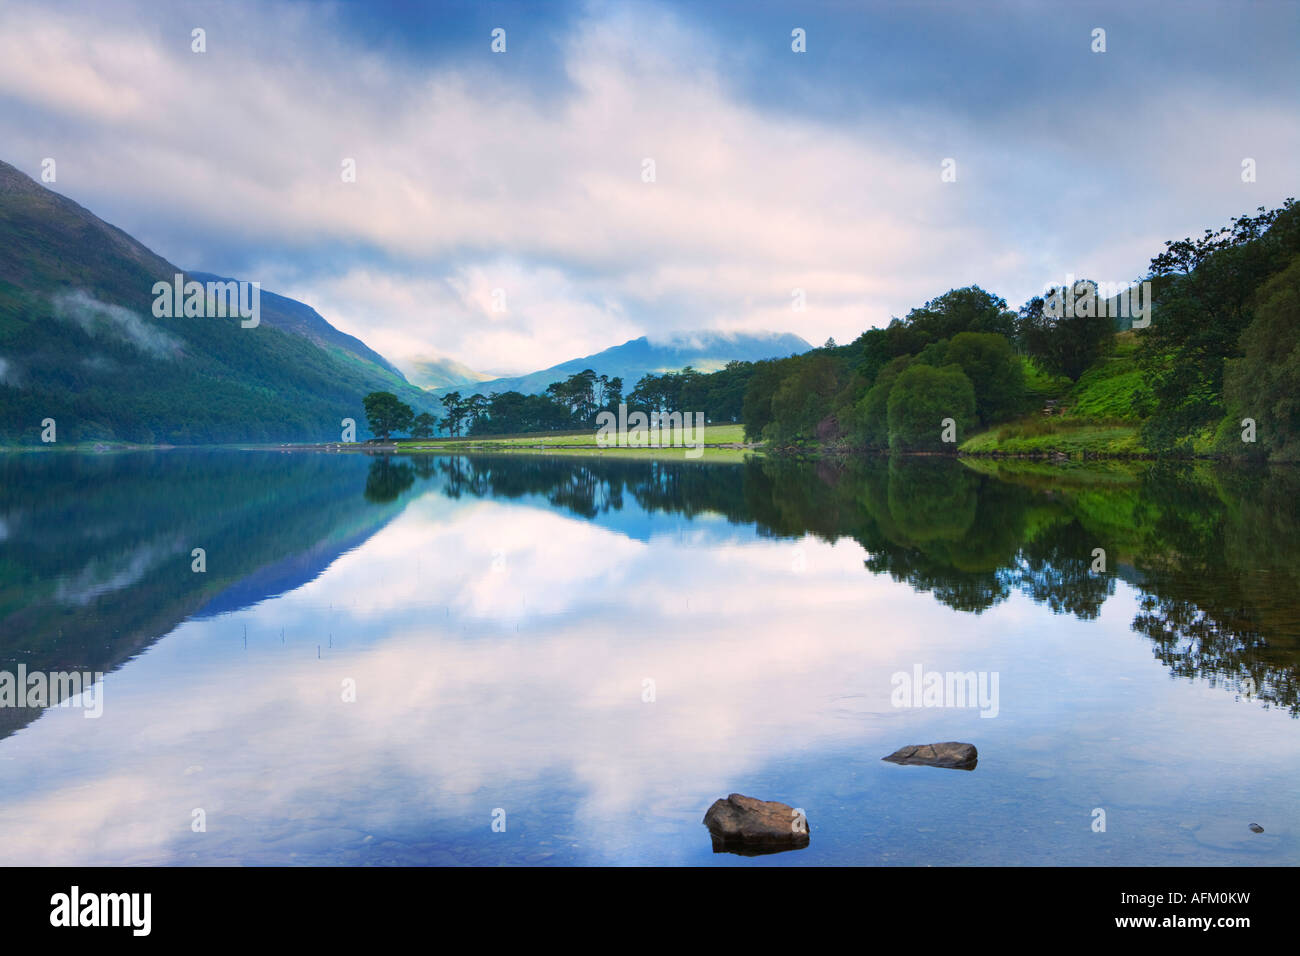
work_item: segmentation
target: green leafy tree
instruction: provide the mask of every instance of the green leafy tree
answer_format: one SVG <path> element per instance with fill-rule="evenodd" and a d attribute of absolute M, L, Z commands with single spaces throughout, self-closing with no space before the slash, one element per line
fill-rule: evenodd
<path fill-rule="evenodd" d="M 447 428 L 449 435 L 455 437 L 459 435 L 461 430 L 461 425 L 466 416 L 466 408 L 464 399 L 459 391 L 451 391 L 446 393 L 440 398 L 444 411 L 443 423 Z"/>
<path fill-rule="evenodd" d="M 763 434 L 779 446 L 805 441 L 823 441 L 836 438 L 842 429 L 832 413 L 847 370 L 842 362 L 820 350 L 799 357 L 795 371 L 784 379 L 770 401 L 774 419 Z"/>
<path fill-rule="evenodd" d="M 407 431 L 412 427 L 414 415 L 412 408 L 401 401 L 392 392 L 381 391 L 369 393 L 363 400 L 363 406 L 372 433 L 386 442 L 392 433 Z"/>
<path fill-rule="evenodd" d="M 617 375 L 604 382 L 604 390 L 603 401 L 605 409 L 617 410 L 617 408 L 623 400 L 623 390 L 624 386 L 623 379 Z"/>
<path fill-rule="evenodd" d="M 412 437 L 419 439 L 427 439 L 432 437 L 437 427 L 438 420 L 427 411 L 415 416 L 413 426 L 411 431 Z"/>
<path fill-rule="evenodd" d="M 1143 431 L 1143 440 L 1155 450 L 1185 449 L 1191 437 L 1218 422 L 1224 414 L 1223 379 L 1227 361 L 1240 357 L 1239 342 L 1254 316 L 1255 290 L 1271 275 L 1283 270 L 1300 250 L 1300 212 L 1289 198 L 1281 208 L 1269 211 L 1259 206 L 1258 215 L 1237 217 L 1219 230 L 1206 230 L 1202 237 L 1166 242 L 1166 250 L 1150 262 L 1156 293 L 1156 307 L 1151 326 L 1141 332 L 1139 361 L 1150 385 L 1152 404 Z"/>
<path fill-rule="evenodd" d="M 1070 314 L 1050 315 L 1044 297 L 1034 297 L 1021 308 L 1016 325 L 1016 337 L 1024 351 L 1049 373 L 1065 376 L 1075 381 L 1110 350 L 1114 343 L 1115 323 L 1109 315 Z M 1096 304 L 1096 284 L 1087 279 L 1075 283 L 1075 295 L 1082 298 L 1090 289 Z M 1047 295 L 1061 297 L 1062 289 L 1052 288 Z"/>
<path fill-rule="evenodd" d="M 468 432 L 474 436 L 511 434 L 557 430 L 572 426 L 572 416 L 569 408 L 547 395 L 524 395 L 516 390 L 491 394 L 482 413 L 473 420 Z"/>
<path fill-rule="evenodd" d="M 679 410 L 679 394 L 682 375 L 669 372 L 657 375 L 650 372 L 640 378 L 629 395 L 628 400 L 629 406 L 642 411 L 670 411 Z M 688 368 L 687 371 L 693 374 L 693 370 Z"/>
<path fill-rule="evenodd" d="M 999 334 L 963 332 L 953 338 L 946 352 L 944 364 L 959 366 L 970 381 L 975 391 L 976 412 L 981 424 L 985 425 L 1014 416 L 1022 409 L 1025 397 L 1025 387 L 1023 365 L 1007 338 Z"/>
<path fill-rule="evenodd" d="M 1254 318 L 1241 337 L 1242 358 L 1227 361 L 1224 390 L 1230 411 L 1221 426 L 1218 446 L 1222 450 L 1238 454 L 1251 447 L 1241 441 L 1241 421 L 1248 417 L 1256 421 L 1256 446 L 1258 453 L 1282 460 L 1300 460 L 1300 256 L 1296 256 L 1289 267 L 1274 277 L 1259 290 Z"/>
<path fill-rule="evenodd" d="M 882 450 L 889 447 L 888 400 L 890 392 L 897 379 L 913 360 L 911 356 L 901 356 L 892 360 L 881 370 L 872 386 L 854 406 L 853 425 L 853 438 L 857 446 Z"/>
<path fill-rule="evenodd" d="M 765 360 L 755 363 L 755 370 L 747 385 L 742 405 L 742 415 L 747 440 L 754 441 L 761 438 L 766 428 L 773 420 L 772 399 L 786 374 L 793 369 L 794 358 L 793 359 Z"/>
<path fill-rule="evenodd" d="M 949 339 L 962 332 L 989 332 L 1011 337 L 1015 331 L 1015 312 L 1008 311 L 1006 301 L 976 286 L 951 290 L 910 311 L 905 321 L 912 331 L 927 336 L 929 340 Z"/>
<path fill-rule="evenodd" d="M 976 419 L 975 393 L 971 382 L 959 368 L 952 366 L 937 368 L 914 363 L 900 374 L 890 391 L 887 404 L 890 447 L 893 451 L 926 450 L 955 452 L 957 445 Z M 956 442 L 947 443 L 942 440 L 943 419 L 953 418 L 957 431 Z"/>
<path fill-rule="evenodd" d="M 463 404 L 466 422 L 466 432 L 472 433 L 481 428 L 480 422 L 487 416 L 490 403 L 490 399 L 480 394 L 474 394 L 465 399 Z"/>

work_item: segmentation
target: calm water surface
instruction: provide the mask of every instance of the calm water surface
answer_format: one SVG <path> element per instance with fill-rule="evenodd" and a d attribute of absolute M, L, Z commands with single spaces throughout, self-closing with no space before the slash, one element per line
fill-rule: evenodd
<path fill-rule="evenodd" d="M 1300 864 L 1300 475 L 1290 470 L 1233 471 L 1149 466 L 1067 471 L 921 460 L 809 465 L 752 460 L 743 464 L 518 455 L 381 459 L 347 455 L 183 451 L 113 455 L 31 454 L 0 457 L 0 671 L 102 670 L 103 716 L 88 720 L 80 707 L 0 708 L 0 864 L 1085 864 Z M 715 854 L 701 819 L 712 800 L 735 791 L 804 808 L 813 834 L 808 848 L 761 857 Z M 894 675 L 916 670 L 997 675 L 997 708 L 894 706 Z M 879 758 L 904 745 L 949 740 L 974 742 L 981 757 L 973 772 L 893 765 Z M 206 573 L 192 571 L 192 548 L 206 550 Z"/>

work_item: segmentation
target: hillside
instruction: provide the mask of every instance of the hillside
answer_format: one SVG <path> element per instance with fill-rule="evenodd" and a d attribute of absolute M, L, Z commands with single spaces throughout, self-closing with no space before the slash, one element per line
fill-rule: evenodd
<path fill-rule="evenodd" d="M 39 443 L 42 420 L 54 418 L 59 443 L 106 439 L 150 443 L 257 442 L 338 440 L 343 417 L 358 420 L 358 437 L 365 437 L 361 398 L 372 390 L 389 389 L 418 410 L 437 410 L 429 394 L 410 385 L 392 365 L 355 338 L 333 328 L 309 306 L 263 290 L 260 325 L 243 329 L 238 318 L 154 318 L 153 285 L 181 273 L 200 282 L 218 278 L 205 273 L 185 272 L 76 203 L 49 190 L 10 165 L 0 162 L 0 442 Z"/>
<path fill-rule="evenodd" d="M 399 369 L 356 337 L 343 332 L 329 324 L 316 310 L 301 302 L 262 289 L 260 298 L 262 323 L 306 338 L 323 348 L 338 348 L 361 360 L 370 362 L 398 376 L 405 377 Z M 230 282 L 232 278 L 198 271 L 188 273 L 187 277 L 203 282 Z"/>
<path fill-rule="evenodd" d="M 492 376 L 478 372 L 450 358 L 424 355 L 412 358 L 403 363 L 407 380 L 418 387 L 429 389 L 474 386 L 481 382 L 491 379 Z"/>
<path fill-rule="evenodd" d="M 963 442 L 958 450 L 966 454 L 1046 455 L 1062 454 L 1074 457 L 1099 456 L 1134 456 L 1148 453 L 1139 436 L 1141 420 L 1137 411 L 1147 399 L 1143 374 L 1137 363 L 1138 343 L 1133 330 L 1116 334 L 1113 348 L 1074 383 L 1062 378 L 1051 379 L 1038 404 L 1021 418 L 975 434 Z M 1035 368 L 1035 378 L 1047 379 Z"/>
<path fill-rule="evenodd" d="M 676 333 L 664 341 L 655 341 L 643 336 L 591 355 L 567 361 L 527 375 L 486 380 L 469 386 L 473 391 L 485 395 L 495 392 L 517 391 L 527 395 L 541 394 L 547 386 L 587 369 L 593 370 L 596 374 L 622 378 L 625 390 L 630 391 L 641 376 L 679 370 L 690 366 L 701 372 L 714 372 L 731 360 L 750 361 L 784 357 L 808 351 L 812 346 L 799 336 L 788 333 L 726 333 L 706 332 Z M 444 392 L 454 388 L 464 391 L 466 386 L 448 386 L 434 392 Z"/>

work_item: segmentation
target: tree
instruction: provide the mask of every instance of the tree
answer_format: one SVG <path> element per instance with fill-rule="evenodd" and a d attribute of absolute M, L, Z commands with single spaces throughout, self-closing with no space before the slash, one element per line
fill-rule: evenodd
<path fill-rule="evenodd" d="M 597 411 L 605 404 L 605 397 L 616 382 L 621 393 L 621 380 L 598 377 L 593 369 L 585 369 L 568 377 L 565 381 L 554 382 L 546 387 L 545 394 L 548 399 L 564 407 L 568 412 L 572 424 L 591 425 Z"/>
<path fill-rule="evenodd" d="M 422 439 L 426 439 L 431 438 L 437 428 L 438 420 L 428 412 L 424 412 L 414 417 L 414 424 L 411 433 L 413 438 Z"/>
<path fill-rule="evenodd" d="M 1113 346 L 1115 327 L 1113 319 L 1108 315 L 1082 314 L 1082 309 L 1058 316 L 1049 315 L 1044 298 L 1035 296 L 1021 308 L 1016 326 L 1016 336 L 1025 352 L 1049 373 L 1063 375 L 1075 381 Z M 1081 303 L 1090 290 L 1094 306 L 1101 301 L 1096 297 L 1096 284 L 1089 280 L 1075 282 L 1074 294 Z M 1047 293 L 1061 301 L 1062 290 L 1054 288 Z"/>
<path fill-rule="evenodd" d="M 616 410 L 619 405 L 623 400 L 623 391 L 624 383 L 621 377 L 616 376 L 609 378 L 604 388 L 604 404 L 606 408 Z"/>
<path fill-rule="evenodd" d="M 747 385 L 742 404 L 742 419 L 744 423 L 746 440 L 753 441 L 761 438 L 765 429 L 773 420 L 772 399 L 786 374 L 793 371 L 796 359 L 764 360 L 757 362 Z"/>
<path fill-rule="evenodd" d="M 387 441 L 391 433 L 396 432 L 408 431 L 413 423 L 413 411 L 410 406 L 402 402 L 392 392 L 381 391 L 369 393 L 363 400 L 363 405 L 370 429 L 375 436 Z"/>
<path fill-rule="evenodd" d="M 441 399 L 444 411 L 443 422 L 446 426 L 449 434 L 454 437 L 459 435 L 461 424 L 465 417 L 466 411 L 461 393 L 457 391 L 452 391 L 444 394 Z"/>
<path fill-rule="evenodd" d="M 975 393 L 976 411 L 981 423 L 985 425 L 1014 415 L 1021 410 L 1024 400 L 1025 389 L 1023 365 L 1006 338 L 998 334 L 963 332 L 953 338 L 946 352 L 944 364 L 959 366 L 971 382 Z"/>
<path fill-rule="evenodd" d="M 1206 230 L 1201 238 L 1166 242 L 1166 251 L 1150 261 L 1157 302 L 1151 326 L 1141 332 L 1139 361 L 1149 383 L 1154 403 L 1143 429 L 1143 439 L 1151 448 L 1166 449 L 1184 445 L 1190 437 L 1223 417 L 1223 379 L 1226 361 L 1239 357 L 1238 343 L 1253 319 L 1254 292 L 1268 277 L 1284 269 L 1300 250 L 1300 212 L 1291 198 L 1271 212 L 1259 206 L 1258 215 L 1237 217 L 1219 230 Z"/>
<path fill-rule="evenodd" d="M 466 431 L 471 433 L 475 431 L 477 426 L 481 429 L 480 423 L 486 416 L 490 402 L 488 398 L 476 393 L 464 400 L 463 407 L 466 420 Z"/>
<path fill-rule="evenodd" d="M 821 349 L 799 357 L 793 373 L 785 377 L 771 399 L 773 422 L 764 430 L 764 436 L 779 446 L 804 441 L 824 440 L 838 437 L 840 427 L 833 414 L 835 400 L 843 384 L 845 365 Z"/>
<path fill-rule="evenodd" d="M 754 363 L 735 360 L 731 360 L 720 370 L 704 377 L 706 386 L 703 411 L 710 422 L 742 422 L 742 409 L 746 388 L 755 368 Z"/>
<path fill-rule="evenodd" d="M 1006 301 L 976 286 L 951 290 L 910 311 L 905 321 L 912 331 L 928 336 L 928 340 L 949 339 L 962 332 L 989 332 L 1011 337 L 1015 331 L 1015 313 L 1008 311 Z"/>
<path fill-rule="evenodd" d="M 468 433 L 476 436 L 483 435 L 536 432 L 563 428 L 571 424 L 571 414 L 568 408 L 546 395 L 524 395 L 516 390 L 492 394 L 481 414 L 474 418 L 468 429 Z"/>
<path fill-rule="evenodd" d="M 970 381 L 959 368 L 952 366 L 937 369 L 926 365 L 913 364 L 900 374 L 890 391 L 887 404 L 890 447 L 892 451 L 915 450 L 955 451 L 963 434 L 976 420 L 975 393 Z M 943 441 L 944 419 L 953 419 L 957 432 L 957 442 L 949 443 Z"/>
<path fill-rule="evenodd" d="M 888 399 L 894 383 L 913 360 L 911 356 L 899 356 L 888 363 L 878 374 L 873 385 L 854 406 L 853 425 L 855 442 L 863 447 L 879 449 L 886 449 L 889 445 Z"/>
<path fill-rule="evenodd" d="M 680 410 L 678 398 L 682 376 L 669 372 L 658 375 L 647 373 L 640 378 L 628 397 L 628 406 L 644 411 L 667 411 Z M 694 374 L 694 370 L 688 367 L 683 374 L 688 372 Z"/>
<path fill-rule="evenodd" d="M 566 383 L 568 393 L 571 397 L 571 406 L 579 421 L 585 424 L 590 422 L 594 417 L 595 410 L 598 406 L 597 398 L 598 380 L 595 371 L 591 369 L 586 369 L 571 376 Z"/>
<path fill-rule="evenodd" d="M 1281 460 L 1300 460 L 1300 256 L 1296 256 L 1289 267 L 1274 277 L 1259 290 L 1254 319 L 1240 338 L 1242 357 L 1228 362 L 1225 374 L 1224 391 L 1230 411 L 1221 427 L 1220 448 L 1237 454 L 1250 447 L 1241 441 L 1241 421 L 1248 417 L 1256 421 L 1257 447 L 1260 453 Z"/>

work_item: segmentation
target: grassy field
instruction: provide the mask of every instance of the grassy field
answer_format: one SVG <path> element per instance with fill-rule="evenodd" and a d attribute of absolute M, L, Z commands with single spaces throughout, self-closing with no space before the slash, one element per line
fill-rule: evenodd
<path fill-rule="evenodd" d="M 760 449 L 720 446 L 706 446 L 698 457 L 685 458 L 686 448 L 676 447 L 642 449 L 581 447 L 555 445 L 549 446 L 433 444 L 408 445 L 404 443 L 398 449 L 398 453 L 443 453 L 472 452 L 477 455 L 506 456 L 544 455 L 557 457 L 629 459 L 633 460 L 664 459 L 684 460 L 710 464 L 739 464 L 752 455 L 763 453 Z"/>
<path fill-rule="evenodd" d="M 664 439 L 666 447 L 654 448 L 602 448 L 597 445 L 595 431 L 550 433 L 515 436 L 400 441 L 396 443 L 400 451 L 456 451 L 465 450 L 578 452 L 630 457 L 679 456 L 692 449 L 667 445 L 668 438 Z M 744 426 L 739 424 L 706 425 L 703 436 L 704 454 L 712 460 L 724 452 L 740 455 L 755 450 L 756 446 L 746 444 L 744 440 Z"/>
<path fill-rule="evenodd" d="M 966 440 L 958 449 L 963 454 L 1049 455 L 1058 453 L 1081 458 L 1084 454 L 1121 456 L 1146 454 L 1139 436 L 1140 420 L 1138 410 L 1144 397 L 1145 381 L 1136 363 L 1137 342 L 1133 332 L 1117 334 L 1113 352 L 1073 383 L 1061 378 L 1049 379 L 1036 371 L 1026 379 L 1032 397 L 1058 401 L 1057 413 L 1049 416 L 1038 410 L 1016 421 L 995 426 Z"/>
<path fill-rule="evenodd" d="M 1073 456 L 1086 453 L 1108 455 L 1137 455 L 1145 453 L 1135 425 L 1115 423 L 1096 423 L 1059 417 L 1052 419 L 1027 419 L 998 426 L 974 436 L 959 446 L 959 452 L 966 454 L 1045 454 L 1060 453 Z"/>

